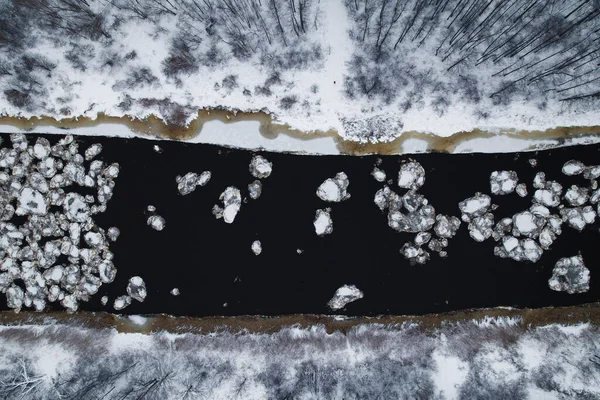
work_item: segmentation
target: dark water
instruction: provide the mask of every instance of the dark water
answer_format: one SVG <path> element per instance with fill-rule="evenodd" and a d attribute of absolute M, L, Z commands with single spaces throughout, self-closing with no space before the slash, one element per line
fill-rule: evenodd
<path fill-rule="evenodd" d="M 600 285 L 595 284 L 596 273 L 600 274 L 598 251 L 598 222 L 580 233 L 564 225 L 562 234 L 535 265 L 494 257 L 492 239 L 480 244 L 472 240 L 464 223 L 447 249 L 449 256 L 443 259 L 434 254 L 428 264 L 411 266 L 398 252 L 403 243 L 413 239 L 414 235 L 397 233 L 387 226 L 387 218 L 373 202 L 374 193 L 383 186 L 370 176 L 377 156 L 303 156 L 261 152 L 273 165 L 273 174 L 263 181 L 262 197 L 244 203 L 233 225 L 215 219 L 211 211 L 221 192 L 230 184 L 244 190 L 253 179 L 247 168 L 253 152 L 206 145 L 151 141 L 78 137 L 82 150 L 92 143 L 102 143 L 104 149 L 99 159 L 121 164 L 121 170 L 107 212 L 95 217 L 101 227 L 117 226 L 122 231 L 119 240 L 111 246 L 118 273 L 115 282 L 103 286 L 91 302 L 81 304 L 81 309 L 111 311 L 114 297 L 124 294 L 128 279 L 136 274 L 143 277 L 149 290 L 145 303 L 133 302 L 124 313 L 164 313 L 193 316 L 254 314 L 331 313 L 325 306 L 339 286 L 352 283 L 364 292 L 364 298 L 348 305 L 341 313 L 356 315 L 435 313 L 468 308 L 501 306 L 536 307 L 580 304 L 600 300 Z M 458 203 L 478 191 L 489 194 L 489 175 L 493 170 L 510 169 L 517 171 L 521 182 L 526 182 L 530 195 L 524 199 L 516 195 L 493 196 L 492 201 L 500 206 L 494 213 L 497 220 L 529 207 L 533 190 L 531 182 L 536 172 L 544 171 L 548 180 L 556 179 L 566 188 L 572 184 L 587 185 L 582 177 L 565 177 L 560 171 L 564 162 L 573 158 L 592 164 L 600 162 L 600 145 L 591 145 L 520 154 L 480 154 L 464 155 L 430 154 L 410 156 L 420 162 L 427 172 L 425 185 L 420 190 L 439 213 L 459 216 Z M 580 251 L 591 273 L 591 289 L 587 294 L 570 295 L 550 290 L 547 285 L 554 263 L 561 257 L 576 255 Z M 351 200 L 336 204 L 324 203 L 314 193 L 324 180 L 343 170 L 350 179 Z M 174 176 L 212 170 L 212 180 L 188 196 L 180 196 Z M 331 207 L 335 231 L 329 236 L 317 237 L 312 226 L 316 208 Z M 155 205 L 158 213 L 166 219 L 166 228 L 159 233 L 146 225 L 146 206 Z M 382 167 L 390 178 L 397 178 L 398 162 L 408 157 L 384 156 Z M 255 239 L 262 241 L 263 253 L 256 257 L 249 248 Z M 99 299 L 104 295 L 110 296 L 108 306 L 102 306 Z M 168 292 L 177 286 L 182 294 L 176 298 Z M 160 155 L 152 149 L 157 142 L 164 150 Z M 538 167 L 531 168 L 528 158 L 538 159 Z M 0 308 L 6 309 L 5 298 L 0 296 Z M 53 144 L 59 137 L 47 136 Z"/>

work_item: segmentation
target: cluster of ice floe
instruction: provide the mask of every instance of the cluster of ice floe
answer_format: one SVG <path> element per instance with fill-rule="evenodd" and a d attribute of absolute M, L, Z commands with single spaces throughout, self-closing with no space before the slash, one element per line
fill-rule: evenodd
<path fill-rule="evenodd" d="M 226 223 L 232 223 L 240 209 L 242 204 L 242 192 L 237 188 L 233 186 L 229 186 L 221 194 L 219 199 L 223 205 L 214 205 L 212 212 L 217 219 L 223 218 Z M 248 193 L 250 198 L 254 200 L 258 199 L 262 193 L 262 184 L 259 179 L 264 179 L 270 176 L 272 172 L 272 163 L 262 156 L 254 155 L 249 165 L 249 170 L 252 176 L 258 179 L 248 184 Z"/>
<path fill-rule="evenodd" d="M 322 201 L 338 203 L 347 200 L 352 196 L 348 192 L 349 180 L 347 176 L 344 172 L 340 172 L 335 175 L 335 177 L 326 179 L 316 190 L 316 194 Z M 317 209 L 313 224 L 317 235 L 322 236 L 333 233 L 333 222 L 331 216 L 331 208 Z"/>
<path fill-rule="evenodd" d="M 95 159 L 102 151 L 101 144 L 93 144 L 81 154 L 78 143 L 69 135 L 52 145 L 46 138 L 38 138 L 34 144 L 28 143 L 26 135 L 14 134 L 10 136 L 11 146 L 0 148 L 0 291 L 6 295 L 7 306 L 18 311 L 23 307 L 31 307 L 42 311 L 49 302 L 58 302 L 69 311 L 76 311 L 80 301 L 88 301 L 92 295 L 96 294 L 102 284 L 113 282 L 117 273 L 109 243 L 119 238 L 119 230 L 113 227 L 106 231 L 97 225 L 94 219 L 95 215 L 106 211 L 107 203 L 112 197 L 116 179 L 120 172 L 118 163 L 110 164 Z M 94 192 L 96 196 L 75 192 L 78 188 L 84 193 Z M 19 217 L 14 223 L 9 222 L 15 215 Z"/>
<path fill-rule="evenodd" d="M 138 276 L 133 276 L 135 277 L 130 278 L 126 290 L 128 295 L 123 295 L 118 297 L 114 300 L 113 307 L 116 310 L 121 310 L 125 308 L 131 304 L 132 300 L 136 300 L 140 302 L 144 301 L 147 295 L 147 291 L 145 283 L 142 278 Z"/>
<path fill-rule="evenodd" d="M 363 292 L 359 290 L 356 286 L 352 285 L 344 285 L 337 289 L 333 297 L 328 303 L 328 307 L 333 310 L 339 310 L 345 307 L 349 303 L 363 298 Z"/>
<path fill-rule="evenodd" d="M 399 232 L 416 233 L 413 241 L 406 242 L 400 249 L 400 253 L 413 264 L 425 264 L 430 258 L 430 252 L 437 252 L 442 258 L 448 255 L 444 249 L 448 246 L 448 240 L 455 235 L 460 225 L 458 218 L 444 215 L 437 215 L 434 208 L 425 197 L 418 192 L 419 188 L 425 184 L 425 170 L 417 161 L 409 161 L 401 164 L 398 176 L 398 186 L 405 191 L 399 195 L 387 185 L 375 193 L 374 202 L 382 211 L 388 211 L 388 225 L 393 229 Z M 379 181 L 375 175 L 375 170 L 372 175 Z"/>
<path fill-rule="evenodd" d="M 492 202 L 490 197 L 480 193 L 459 203 L 463 221 L 468 222 L 469 233 L 474 240 L 481 242 L 491 237 L 498 243 L 494 249 L 494 254 L 499 257 L 535 263 L 540 260 L 544 251 L 549 249 L 562 231 L 563 224 L 578 231 L 593 223 L 600 209 L 600 192 L 596 179 L 600 177 L 600 166 L 587 166 L 578 160 L 572 160 L 565 163 L 562 168 L 562 173 L 567 176 L 581 175 L 590 183 L 586 186 L 573 185 L 565 190 L 559 182 L 547 179 L 545 172 L 537 172 L 532 183 L 533 190 L 532 205 L 527 209 L 501 219 L 495 223 L 493 211 L 497 208 Z M 583 259 L 578 256 L 562 259 L 555 265 L 553 277 L 549 280 L 549 285 L 552 289 L 574 293 L 588 291 L 589 272 L 583 264 Z M 505 195 L 515 191 L 521 197 L 527 196 L 527 185 L 519 182 L 516 171 L 493 171 L 490 177 L 490 186 L 492 194 Z M 537 166 L 537 160 L 529 160 L 533 167 Z"/>
<path fill-rule="evenodd" d="M 502 218 L 496 224 L 492 211 L 496 209 L 489 196 L 480 193 L 459 203 L 463 221 L 469 222 L 469 233 L 473 239 L 480 242 L 492 237 L 498 244 L 494 249 L 494 254 L 500 257 L 521 261 L 538 262 L 544 251 L 549 249 L 558 236 L 562 233 L 562 224 L 565 223 L 570 227 L 580 231 L 595 221 L 596 212 L 588 202 L 595 204 L 600 198 L 595 179 L 600 175 L 600 166 L 587 167 L 579 161 L 571 160 L 564 164 L 562 171 L 567 176 L 584 174 L 585 178 L 591 181 L 589 188 L 573 185 L 563 194 L 563 187 L 559 182 L 547 180 L 545 172 L 539 172 L 535 175 L 532 185 L 534 189 L 532 204 L 529 209 L 516 213 L 511 217 Z M 504 195 L 516 191 L 522 198 L 527 195 L 526 185 L 519 182 L 515 171 L 493 171 L 490 177 L 491 194 Z M 590 197 L 590 190 L 595 190 Z M 533 161 L 532 166 L 538 165 Z"/>

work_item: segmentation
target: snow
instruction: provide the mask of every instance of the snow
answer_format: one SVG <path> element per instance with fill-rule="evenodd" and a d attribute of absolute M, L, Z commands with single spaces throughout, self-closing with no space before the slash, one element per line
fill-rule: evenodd
<path fill-rule="evenodd" d="M 600 343 L 596 325 L 589 323 L 529 325 L 518 317 L 490 317 L 446 323 L 425 329 L 419 322 L 389 325 L 368 322 L 331 332 L 324 325 L 284 326 L 273 332 L 249 332 L 228 328 L 207 332 L 176 331 L 185 319 L 168 318 L 175 334 L 161 330 L 151 333 L 141 333 L 149 323 L 161 322 L 149 316 L 142 327 L 129 319 L 131 333 L 104 326 L 95 328 L 63 318 L 40 325 L 33 320 L 17 325 L 0 325 L 0 359 L 5 382 L 19 382 L 25 372 L 32 380 L 42 378 L 27 396 L 21 388 L 11 392 L 14 398 L 55 398 L 57 393 L 66 398 L 77 398 L 82 388 L 105 374 L 114 378 L 110 383 L 88 386 L 86 398 L 100 398 L 112 388 L 113 397 L 121 397 L 140 388 L 139 382 L 152 382 L 170 376 L 152 392 L 162 398 L 182 398 L 187 394 L 214 399 L 235 398 L 237 390 L 244 399 L 280 398 L 282 392 L 300 399 L 341 398 L 351 393 L 360 398 L 440 398 L 526 398 L 527 393 L 535 393 L 537 398 L 596 398 L 600 396 L 600 386 L 593 377 L 596 369 L 594 361 Z M 346 324 L 347 318 L 330 317 L 331 323 Z M 244 381 L 254 383 L 241 386 Z"/>
<path fill-rule="evenodd" d="M 316 211 L 316 215 L 313 224 L 315 229 L 315 233 L 319 236 L 322 236 L 330 234 L 333 232 L 333 222 L 331 218 L 329 209 L 320 209 Z"/>
<path fill-rule="evenodd" d="M 145 317 L 138 315 L 131 315 L 127 317 L 132 323 L 139 326 L 143 326 L 147 324 L 148 323 L 148 319 Z"/>
<path fill-rule="evenodd" d="M 358 289 L 355 285 L 344 285 L 337 289 L 333 297 L 328 303 L 328 307 L 334 311 L 339 310 L 345 307 L 348 303 L 353 302 L 360 299 L 364 297 L 363 292 Z"/>
<path fill-rule="evenodd" d="M 447 353 L 442 349 L 437 349 L 433 352 L 432 356 L 435 363 L 437 372 L 433 377 L 436 388 L 436 392 L 441 392 L 444 399 L 455 399 L 459 398 L 458 388 L 464 383 L 468 375 L 469 369 L 469 364 L 463 361 L 456 356 Z"/>

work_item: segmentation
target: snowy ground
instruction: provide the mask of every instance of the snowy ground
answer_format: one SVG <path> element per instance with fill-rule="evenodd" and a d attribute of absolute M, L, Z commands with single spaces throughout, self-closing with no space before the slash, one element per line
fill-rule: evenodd
<path fill-rule="evenodd" d="M 310 328 L 284 327 L 274 333 L 250 333 L 221 329 L 216 333 L 192 333 L 176 334 L 163 331 L 151 334 L 117 332 L 114 328 L 97 329 L 49 320 L 43 325 L 0 326 L 0 392 L 5 399 L 30 398 L 120 398 L 171 399 L 194 398 L 227 399 L 300 398 L 304 399 L 383 398 L 471 399 L 476 398 L 528 399 L 597 398 L 600 394 L 598 347 L 600 343 L 598 328 L 591 324 L 526 326 L 520 318 L 500 317 L 449 323 L 442 327 L 425 329 L 416 323 L 389 326 L 374 324 L 363 324 L 342 332 L 327 333 L 324 327 L 316 325 Z M 146 318 L 136 317 L 129 320 L 136 330 L 144 329 Z"/>
<path fill-rule="evenodd" d="M 265 111 L 278 121 L 302 132 L 335 130 L 344 139 L 360 142 L 388 142 L 411 130 L 446 137 L 461 131 L 544 130 L 560 126 L 600 126 L 596 93 L 598 86 L 595 69 L 597 50 L 590 50 L 599 13 L 593 4 L 570 5 L 555 1 L 537 3 L 492 1 L 465 7 L 463 2 L 446 2 L 422 8 L 423 2 L 366 2 L 362 1 L 234 2 L 238 13 L 221 6 L 202 5 L 199 13 L 189 1 L 147 3 L 97 0 L 75 4 L 67 13 L 60 13 L 59 2 L 49 1 L 47 7 L 29 9 L 27 3 L 6 1 L 0 4 L 5 32 L 0 43 L 6 51 L 0 58 L 0 115 L 30 117 L 46 115 L 57 119 L 83 116 L 94 118 L 99 114 L 140 118 L 155 115 L 171 125 L 184 126 L 197 117 L 199 109 L 216 108 L 245 111 Z M 329 138 L 318 144 L 280 138 L 271 142 L 251 132 L 257 128 L 241 125 L 229 139 L 219 137 L 228 129 L 216 124 L 198 137 L 200 142 L 331 154 L 336 152 Z M 470 142 L 457 151 L 515 151 L 531 145 L 514 139 L 499 146 Z M 409 146 L 403 152 L 419 151 Z M 103 134 L 120 134 L 117 129 Z"/>

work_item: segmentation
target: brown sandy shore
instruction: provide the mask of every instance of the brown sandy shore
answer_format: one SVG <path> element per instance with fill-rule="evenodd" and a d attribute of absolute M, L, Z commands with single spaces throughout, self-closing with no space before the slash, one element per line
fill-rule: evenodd
<path fill-rule="evenodd" d="M 421 316 L 346 317 L 309 314 L 289 315 L 273 317 L 258 316 L 210 317 L 199 318 L 183 317 L 176 317 L 162 314 L 145 316 L 145 324 L 134 323 L 129 317 L 107 313 L 79 312 L 71 314 L 64 312 L 41 313 L 31 312 L 15 313 L 11 311 L 0 312 L 0 325 L 6 326 L 58 324 L 100 329 L 113 328 L 120 332 L 153 333 L 163 331 L 174 333 L 210 333 L 223 331 L 245 333 L 276 333 L 285 327 L 294 326 L 306 328 L 313 326 L 324 326 L 328 333 L 339 331 L 343 333 L 356 326 L 363 324 L 381 324 L 390 328 L 399 327 L 406 323 L 414 323 L 427 332 L 448 324 L 458 323 L 464 321 L 503 317 L 517 319 L 521 321 L 517 326 L 524 330 L 530 327 L 558 324 L 569 325 L 585 323 L 600 327 L 600 303 L 591 303 L 578 306 L 559 308 L 525 309 L 499 308 L 466 310 L 440 314 L 432 314 Z"/>
<path fill-rule="evenodd" d="M 269 114 L 263 111 L 247 112 L 225 109 L 208 109 L 199 111 L 197 117 L 188 125 L 181 123 L 168 123 L 153 115 L 140 119 L 126 115 L 121 117 L 112 116 L 100 113 L 95 118 L 70 116 L 59 120 L 46 116 L 27 118 L 4 115 L 0 115 L 0 124 L 16 127 L 25 131 L 40 127 L 52 127 L 66 129 L 93 127 L 103 124 L 124 125 L 141 137 L 155 137 L 178 140 L 189 140 L 202 135 L 203 124 L 210 121 L 220 121 L 224 123 L 231 123 L 241 121 L 256 121 L 260 123 L 260 133 L 265 137 L 273 139 L 280 134 L 303 140 L 317 139 L 332 136 L 340 153 L 348 155 L 361 155 L 374 154 L 389 155 L 402 154 L 404 141 L 415 139 L 426 141 L 430 152 L 453 153 L 460 144 L 469 140 L 491 138 L 500 134 L 512 139 L 531 140 L 531 145 L 527 150 L 540 150 L 547 147 L 536 143 L 541 140 L 555 140 L 558 146 L 568 144 L 569 140 L 592 138 L 600 136 L 600 126 L 582 126 L 560 127 L 544 130 L 518 131 L 511 129 L 503 129 L 493 132 L 480 129 L 458 132 L 445 138 L 428 133 L 413 131 L 405 131 L 398 134 L 396 139 L 389 142 L 367 143 L 345 140 L 335 130 L 308 132 L 293 129 L 286 124 L 280 123 Z"/>

